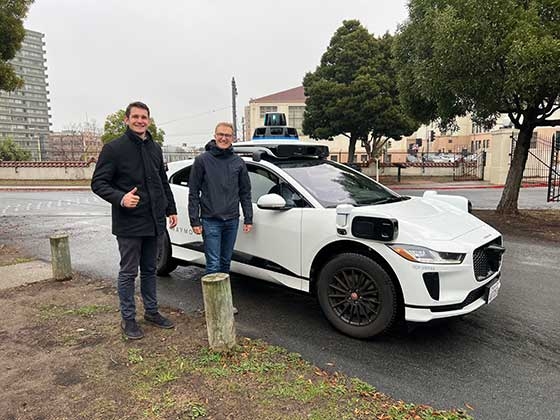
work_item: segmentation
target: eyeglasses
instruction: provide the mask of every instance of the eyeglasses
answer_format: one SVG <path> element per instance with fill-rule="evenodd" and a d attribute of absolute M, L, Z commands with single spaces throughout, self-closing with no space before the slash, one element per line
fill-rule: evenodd
<path fill-rule="evenodd" d="M 227 139 L 229 139 L 233 138 L 233 135 L 232 134 L 220 133 L 215 133 L 215 136 L 218 137 L 223 137 Z"/>

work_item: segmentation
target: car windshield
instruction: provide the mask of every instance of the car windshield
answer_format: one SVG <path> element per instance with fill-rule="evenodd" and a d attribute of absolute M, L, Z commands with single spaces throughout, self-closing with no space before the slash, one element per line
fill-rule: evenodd
<path fill-rule="evenodd" d="M 296 180 L 314 196 L 324 207 L 333 208 L 340 204 L 351 204 L 357 206 L 380 204 L 399 201 L 405 198 L 393 193 L 366 176 L 359 174 L 344 166 L 327 160 L 296 160 L 280 161 L 274 162 Z"/>

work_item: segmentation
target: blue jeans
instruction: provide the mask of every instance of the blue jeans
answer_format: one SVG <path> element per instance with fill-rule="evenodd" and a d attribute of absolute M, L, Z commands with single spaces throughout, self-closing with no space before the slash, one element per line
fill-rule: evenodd
<path fill-rule="evenodd" d="M 136 315 L 134 295 L 135 291 L 135 279 L 138 273 L 138 267 L 140 267 L 140 273 L 141 291 L 145 312 L 149 314 L 154 314 L 158 312 L 156 288 L 156 278 L 158 243 L 160 237 L 156 236 L 136 237 L 129 237 L 117 236 L 117 240 L 121 259 L 117 285 L 120 303 L 121 317 L 126 320 L 134 320 Z"/>
<path fill-rule="evenodd" d="M 239 223 L 239 219 L 235 219 L 223 220 L 215 218 L 203 218 L 202 221 L 204 246 L 206 262 L 206 274 L 221 272 L 222 273 L 229 273 L 230 269 L 231 260 L 236 239 Z"/>

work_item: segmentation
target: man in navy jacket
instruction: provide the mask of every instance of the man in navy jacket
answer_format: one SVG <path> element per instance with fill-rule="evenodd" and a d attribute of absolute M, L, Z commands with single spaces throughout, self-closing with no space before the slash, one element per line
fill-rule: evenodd
<path fill-rule="evenodd" d="M 158 243 L 166 228 L 166 215 L 169 219 L 169 227 L 174 227 L 177 223 L 176 208 L 173 196 L 166 175 L 161 147 L 154 141 L 147 129 L 150 124 L 149 108 L 143 102 L 132 102 L 126 109 L 125 123 L 128 127 L 124 135 L 105 144 L 100 154 L 92 179 L 91 187 L 94 193 L 112 204 L 112 233 L 116 235 L 121 259 L 118 277 L 118 290 L 122 320 L 121 327 L 125 336 L 131 339 L 139 339 L 143 337 L 143 333 L 137 323 L 134 296 L 136 275 L 140 266 L 141 292 L 145 309 L 144 319 L 160 328 L 173 328 L 174 324 L 158 312 L 156 288 L 156 272 Z"/>
<path fill-rule="evenodd" d="M 206 274 L 220 272 L 229 273 L 231 261 L 239 224 L 239 204 L 241 203 L 244 218 L 243 232 L 247 233 L 251 231 L 253 214 L 251 199 L 251 187 L 247 169 L 244 161 L 233 152 L 233 124 L 222 122 L 215 127 L 214 139 L 206 145 L 206 151 L 196 158 L 189 177 L 189 202 L 188 207 L 190 223 L 195 234 L 203 234 L 206 263 Z"/>

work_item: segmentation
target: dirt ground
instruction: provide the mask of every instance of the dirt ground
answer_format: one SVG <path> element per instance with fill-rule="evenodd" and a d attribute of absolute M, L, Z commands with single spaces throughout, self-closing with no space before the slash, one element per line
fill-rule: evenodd
<path fill-rule="evenodd" d="M 119 328 L 118 300 L 113 287 L 102 281 L 89 279 L 77 273 L 73 280 L 65 282 L 48 281 L 0 291 L 0 305 L 4 308 L 0 330 L 0 387 L 3 391 L 0 401 L 0 418 L 8 420 L 139 419 L 349 419 L 468 419 L 475 414 L 467 404 L 461 411 L 437 411 L 430 407 L 397 401 L 376 391 L 372 385 L 334 372 L 327 372 L 308 364 L 298 355 L 256 340 L 238 337 L 239 346 L 231 353 L 224 355 L 209 351 L 204 315 L 164 309 L 177 326 L 174 330 L 161 330 L 141 322 L 146 337 L 138 342 L 122 339 Z M 522 212 L 518 217 L 503 217 L 492 211 L 475 211 L 476 215 L 501 231 L 505 237 L 560 243 L 560 210 Z M 28 261 L 32 256 L 0 243 L 0 266 Z M 139 301 L 137 313 L 142 313 Z"/>
<path fill-rule="evenodd" d="M 560 210 L 547 209 L 549 210 L 521 210 L 519 215 L 514 216 L 502 215 L 497 213 L 493 210 L 474 210 L 473 214 L 492 226 L 502 233 L 506 239 L 510 237 L 522 238 L 525 240 L 538 242 L 545 241 L 549 242 L 560 243 Z"/>
<path fill-rule="evenodd" d="M 139 321 L 145 332 L 144 339 L 136 341 L 123 339 L 119 327 L 118 299 L 114 288 L 103 281 L 90 279 L 75 272 L 73 280 L 62 282 L 50 280 L 0 291 L 0 305 L 5 308 L 0 326 L 0 387 L 3 391 L 0 400 L 0 418 L 6 420 L 145 419 L 307 419 L 324 420 L 363 419 L 452 420 L 471 419 L 469 406 L 461 407 L 461 411 L 439 411 L 427 406 L 397 401 L 379 392 L 371 385 L 335 372 L 327 372 L 311 365 L 296 354 L 260 341 L 238 337 L 238 346 L 228 354 L 215 353 L 209 349 L 204 314 L 188 314 L 167 308 L 162 309 L 176 324 L 176 329 L 162 330 Z M 26 261 L 27 256 L 15 249 L 0 244 L 0 266 Z M 138 301 L 138 314 L 143 312 Z"/>

